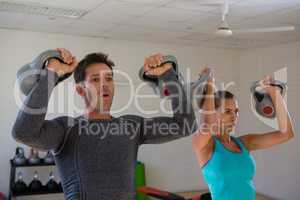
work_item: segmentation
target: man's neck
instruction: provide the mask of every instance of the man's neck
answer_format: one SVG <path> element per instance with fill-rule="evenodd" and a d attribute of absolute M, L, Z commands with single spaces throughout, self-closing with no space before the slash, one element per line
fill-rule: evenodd
<path fill-rule="evenodd" d="M 106 112 L 92 111 L 88 111 L 84 113 L 85 118 L 90 119 L 111 119 L 112 117 L 110 113 L 111 112 Z"/>

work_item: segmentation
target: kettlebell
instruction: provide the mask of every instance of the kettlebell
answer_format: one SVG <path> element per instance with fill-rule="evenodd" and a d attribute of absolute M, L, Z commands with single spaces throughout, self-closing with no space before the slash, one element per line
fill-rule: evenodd
<path fill-rule="evenodd" d="M 31 151 L 28 161 L 30 164 L 39 164 L 41 160 L 39 156 L 39 154 L 38 150 L 31 148 Z"/>
<path fill-rule="evenodd" d="M 144 70 L 144 66 L 142 66 L 139 72 L 139 76 L 141 80 L 147 82 L 152 89 L 154 90 L 155 94 L 159 95 L 162 98 L 167 97 L 170 95 L 170 91 L 165 87 L 164 86 L 163 82 L 158 78 L 160 77 L 150 75 L 146 75 L 146 73 Z M 161 65 L 161 66 L 167 63 L 171 63 L 176 74 L 178 79 L 182 82 L 183 82 L 182 78 L 178 71 L 178 63 L 176 57 L 175 57 L 171 55 L 166 55 L 168 56 L 164 56 L 163 59 L 164 60 Z"/>
<path fill-rule="evenodd" d="M 271 98 L 269 94 L 268 95 L 264 89 L 257 90 L 260 85 L 260 81 L 255 81 L 252 85 L 250 90 L 253 98 L 254 100 L 256 112 L 260 115 L 266 118 L 270 118 L 271 119 L 275 118 L 276 114 L 274 105 Z M 286 92 L 286 84 L 280 81 L 276 80 L 274 80 L 274 81 L 269 84 L 271 85 L 280 88 L 280 92 L 282 96 L 284 96 Z"/>
<path fill-rule="evenodd" d="M 47 50 L 38 55 L 32 62 L 25 65 L 18 70 L 17 75 L 17 82 L 22 93 L 27 96 L 35 85 L 36 85 L 40 78 L 41 74 L 46 72 L 45 65 L 48 60 L 52 58 L 55 58 L 63 62 L 63 59 L 59 52 L 55 50 Z M 63 76 L 61 76 L 58 80 L 57 84 L 62 81 L 69 77 L 72 73 L 68 73 Z"/>
<path fill-rule="evenodd" d="M 23 193 L 27 191 L 28 190 L 28 186 L 26 184 L 23 180 L 23 176 L 22 172 L 18 172 L 18 177 L 17 181 L 13 184 L 12 189 L 13 192 L 16 193 Z"/>
<path fill-rule="evenodd" d="M 35 171 L 33 179 L 30 183 L 29 186 L 30 191 L 32 192 L 36 192 L 41 191 L 42 187 L 42 184 L 40 180 L 39 181 L 39 177 L 37 171 Z"/>
<path fill-rule="evenodd" d="M 49 175 L 49 180 L 46 185 L 48 191 L 51 192 L 59 191 L 60 187 L 59 189 L 59 184 L 55 181 L 55 177 L 53 172 L 51 171 Z"/>
<path fill-rule="evenodd" d="M 19 147 L 17 147 L 16 150 L 15 155 L 13 159 L 13 163 L 17 165 L 24 165 L 27 161 L 26 157 L 25 156 L 25 152 L 23 148 Z"/>
<path fill-rule="evenodd" d="M 44 158 L 44 162 L 48 164 L 54 164 L 55 162 L 53 154 L 52 154 L 49 150 Z"/>

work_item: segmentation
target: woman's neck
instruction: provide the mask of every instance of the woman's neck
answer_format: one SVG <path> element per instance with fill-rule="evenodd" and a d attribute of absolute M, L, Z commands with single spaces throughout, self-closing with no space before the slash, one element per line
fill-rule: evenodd
<path fill-rule="evenodd" d="M 216 135 L 221 142 L 224 143 L 229 143 L 231 139 L 230 136 L 230 134 L 226 132 L 221 133 L 223 132 L 219 133 Z"/>

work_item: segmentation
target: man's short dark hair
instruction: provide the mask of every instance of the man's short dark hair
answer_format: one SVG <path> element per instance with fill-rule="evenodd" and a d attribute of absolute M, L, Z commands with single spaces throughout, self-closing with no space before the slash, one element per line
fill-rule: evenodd
<path fill-rule="evenodd" d="M 214 93 L 215 108 L 217 109 L 218 108 L 221 106 L 222 100 L 229 99 L 233 99 L 235 98 L 234 94 L 226 90 L 218 90 L 218 91 Z M 205 91 L 202 99 L 201 97 L 201 100 L 199 104 L 199 107 L 202 108 L 204 103 L 205 97 Z"/>
<path fill-rule="evenodd" d="M 97 53 L 92 53 L 85 56 L 78 64 L 74 72 L 74 75 L 75 83 L 79 83 L 85 80 L 86 70 L 87 68 L 93 64 L 101 63 L 105 64 L 112 70 L 115 65 L 114 62 L 109 59 L 107 54 L 106 54 L 99 52 Z"/>

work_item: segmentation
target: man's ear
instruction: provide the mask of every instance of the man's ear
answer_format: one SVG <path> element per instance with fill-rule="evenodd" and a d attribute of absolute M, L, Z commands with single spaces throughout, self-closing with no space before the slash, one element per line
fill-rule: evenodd
<path fill-rule="evenodd" d="M 84 85 L 80 83 L 79 83 L 75 85 L 76 91 L 79 95 L 83 97 L 84 96 L 86 95 L 84 88 Z"/>

